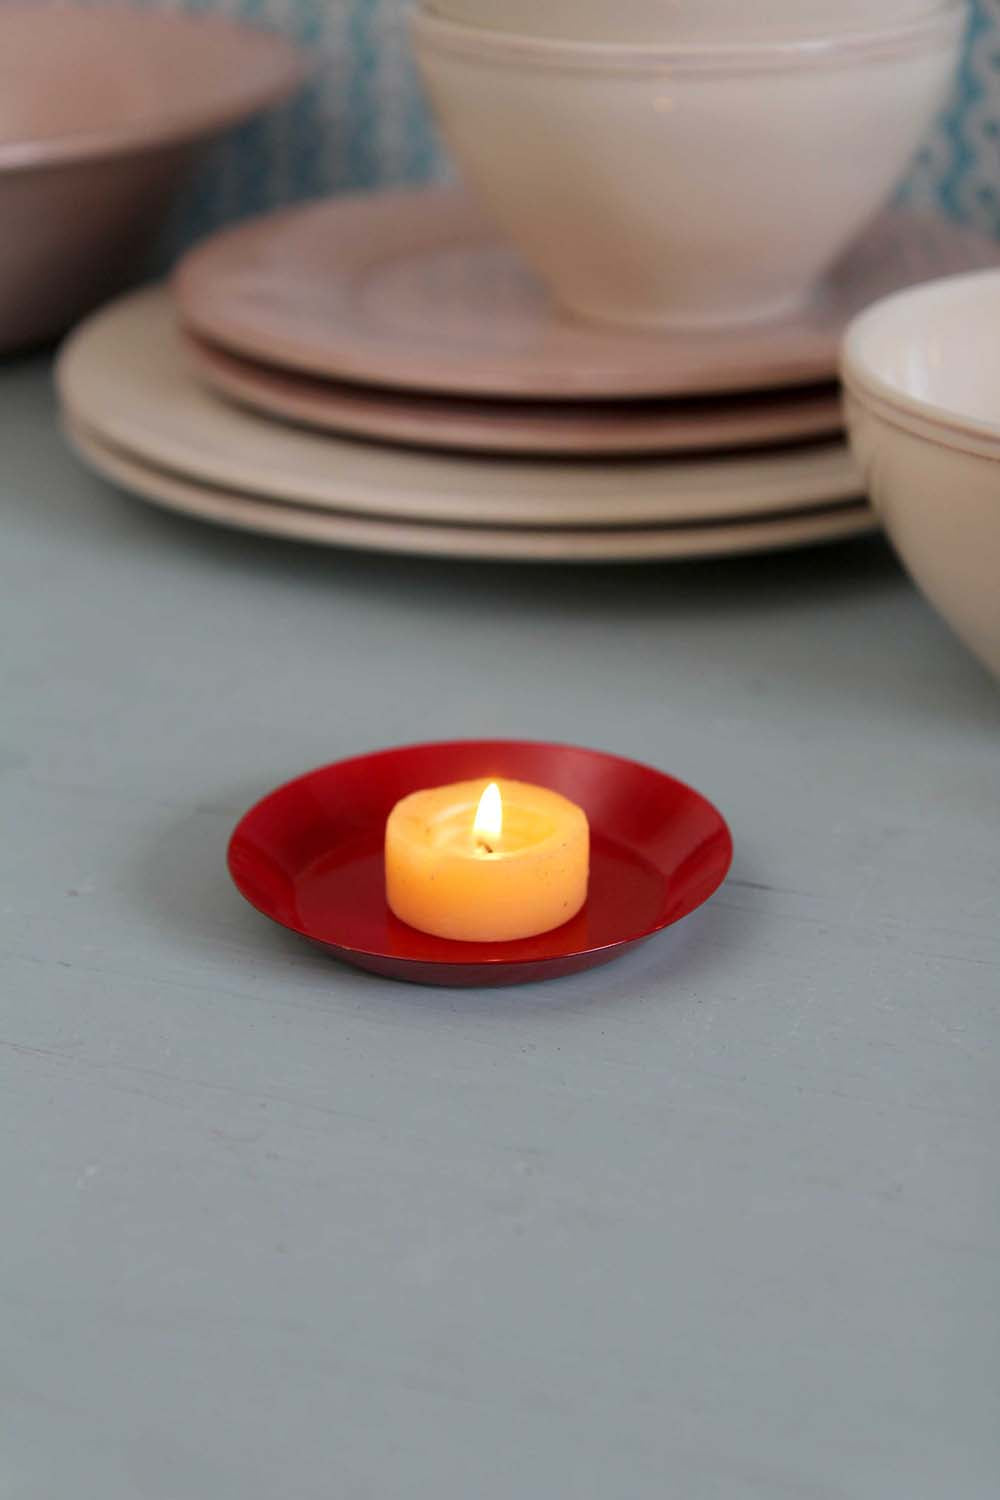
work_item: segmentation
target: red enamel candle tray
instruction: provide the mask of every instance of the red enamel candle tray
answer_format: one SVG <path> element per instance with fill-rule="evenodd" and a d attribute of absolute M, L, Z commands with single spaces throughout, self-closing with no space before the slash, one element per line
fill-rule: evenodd
<path fill-rule="evenodd" d="M 470 740 L 399 747 L 345 760 L 311 772 L 273 791 L 244 816 L 231 837 L 227 863 L 238 890 L 254 907 L 279 924 L 319 944 L 343 961 L 391 978 L 433 985 L 487 986 L 532 981 L 571 974 L 604 963 L 684 917 L 708 899 L 725 879 L 732 859 L 732 838 L 722 815 L 700 793 L 660 771 L 621 757 L 585 748 L 523 741 Z M 574 920 L 531 939 L 499 943 L 456 942 L 422 933 L 396 919 L 385 900 L 383 844 L 386 818 L 398 799 L 418 789 L 477 778 L 510 778 L 550 787 L 583 807 L 591 828 L 591 871 L 587 903 Z"/>

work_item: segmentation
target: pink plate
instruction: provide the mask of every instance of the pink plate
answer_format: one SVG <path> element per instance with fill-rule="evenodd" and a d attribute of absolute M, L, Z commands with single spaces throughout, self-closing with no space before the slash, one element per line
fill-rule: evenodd
<path fill-rule="evenodd" d="M 381 751 L 317 769 L 275 790 L 243 817 L 230 840 L 227 863 L 238 890 L 253 906 L 279 924 L 326 947 L 346 962 L 391 978 L 435 985 L 483 986 L 532 981 L 571 974 L 605 962 L 689 914 L 711 896 L 727 875 L 732 855 L 731 833 L 718 810 L 696 791 L 654 768 L 591 749 L 531 742 L 486 740 L 422 744 Z M 487 944 L 455 942 L 426 935 L 397 920 L 387 908 L 384 891 L 383 840 L 386 817 L 397 800 L 416 789 L 476 778 L 506 777 L 537 783 L 561 792 L 584 808 L 591 825 L 591 875 L 588 902 L 576 918 L 554 931 L 523 941 Z"/>
<path fill-rule="evenodd" d="M 835 384 L 805 386 L 791 390 L 718 397 L 652 401 L 566 402 L 522 401 L 426 394 L 310 377 L 242 358 L 188 335 L 183 341 L 195 371 L 207 387 L 248 410 L 318 430 L 420 447 L 473 452 L 552 455 L 663 454 L 767 446 L 841 434 L 843 427 L 840 393 Z"/>
<path fill-rule="evenodd" d="M 207 238 L 185 256 L 174 278 L 178 312 L 188 331 L 236 356 L 316 377 L 429 393 L 545 400 L 688 397 L 816 383 L 835 379 L 842 331 L 857 312 L 895 289 L 943 275 L 998 264 L 997 242 L 976 232 L 904 209 L 887 210 L 821 284 L 808 304 L 774 320 L 708 329 L 635 330 L 576 321 L 558 312 L 540 286 L 463 192 L 449 189 L 398 190 L 334 197 L 246 221 Z"/>

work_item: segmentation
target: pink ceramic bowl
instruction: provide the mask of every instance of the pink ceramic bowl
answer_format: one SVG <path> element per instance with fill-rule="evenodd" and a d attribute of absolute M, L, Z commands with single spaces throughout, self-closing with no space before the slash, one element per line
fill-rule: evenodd
<path fill-rule="evenodd" d="M 0 7 L 0 61 L 14 59 L 17 66 L 3 70 L 0 115 L 0 353 L 54 337 L 97 302 L 140 273 L 149 243 L 162 223 L 179 180 L 200 144 L 290 93 L 304 75 L 302 58 L 292 46 L 273 36 L 223 20 L 110 6 L 3 3 Z"/>

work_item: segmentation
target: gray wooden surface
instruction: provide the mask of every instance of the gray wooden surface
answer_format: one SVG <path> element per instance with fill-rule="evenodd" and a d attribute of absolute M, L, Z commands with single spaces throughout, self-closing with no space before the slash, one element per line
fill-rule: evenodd
<path fill-rule="evenodd" d="M 1000 694 L 912 591 L 880 541 L 763 560 L 614 571 L 512 570 L 321 552 L 224 533 L 158 514 L 84 473 L 60 444 L 41 361 L 0 376 L 0 802 L 0 1262 L 0 1495 L 7 1500 L 776 1500 L 983 1500 L 1000 1495 L 1000 921 Z M 395 741 L 492 733 L 571 739 L 646 759 L 700 785 L 730 816 L 738 846 L 733 877 L 707 909 L 621 963 L 574 981 L 496 992 L 425 991 L 356 975 L 272 928 L 239 900 L 223 872 L 224 841 L 239 812 L 274 783 L 315 764 Z"/>

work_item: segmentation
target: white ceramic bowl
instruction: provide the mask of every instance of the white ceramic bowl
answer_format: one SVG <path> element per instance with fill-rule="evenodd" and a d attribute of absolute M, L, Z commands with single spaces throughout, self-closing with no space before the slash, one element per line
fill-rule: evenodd
<path fill-rule="evenodd" d="M 849 31 L 891 27 L 906 23 L 929 9 L 932 0 L 430 0 L 430 10 L 447 19 L 492 30 L 584 41 L 632 43 L 698 41 L 734 41 L 836 35 Z"/>
<path fill-rule="evenodd" d="M 942 0 L 930 16 L 895 30 L 792 43 L 658 47 L 559 42 L 459 26 L 422 10 L 413 22 L 417 58 L 444 133 L 459 164 L 497 222 L 566 307 L 587 318 L 631 325 L 719 325 L 774 316 L 805 300 L 816 281 L 865 226 L 907 164 L 948 88 L 960 41 L 963 9 L 952 0 Z"/>
<path fill-rule="evenodd" d="M 915 581 L 966 644 L 1000 678 L 1000 270 L 947 278 L 907 290 L 876 304 L 852 323 L 845 337 L 842 364 L 850 437 L 875 506 L 895 546 Z"/>
<path fill-rule="evenodd" d="M 177 187 L 198 146 L 288 94 L 304 76 L 302 56 L 277 36 L 221 19 L 124 7 L 3 2 L 0 8 L 0 352 L 51 338 L 108 294 L 143 273 L 144 254 L 171 207 Z"/>

